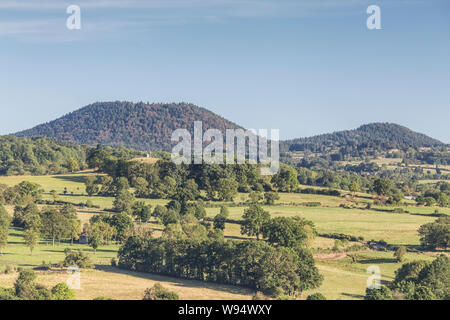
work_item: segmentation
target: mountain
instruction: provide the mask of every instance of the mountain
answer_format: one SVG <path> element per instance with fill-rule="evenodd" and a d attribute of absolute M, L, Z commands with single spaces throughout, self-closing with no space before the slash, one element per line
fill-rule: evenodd
<path fill-rule="evenodd" d="M 327 134 L 323 134 L 311 137 L 295 139 L 282 142 L 280 148 L 283 152 L 292 151 L 300 151 L 323 152 L 339 149 L 344 152 L 346 149 L 357 150 L 366 150 L 385 151 L 395 149 L 407 150 L 409 148 L 429 147 L 444 146 L 442 142 L 411 130 L 406 127 L 397 124 L 389 123 L 372 123 L 363 125 L 356 129 L 336 132 Z"/>
<path fill-rule="evenodd" d="M 174 130 L 180 128 L 187 128 L 192 134 L 194 121 L 202 121 L 204 130 L 210 128 L 216 128 L 223 132 L 227 129 L 242 128 L 237 125 L 221 117 L 206 109 L 187 103 L 157 104 L 122 102 L 98 102 L 84 107 L 55 120 L 15 134 L 14 135 L 20 137 L 26 137 L 43 136 L 80 144 L 94 145 L 99 144 L 111 146 L 123 146 L 148 151 L 154 151 L 159 150 L 170 151 L 172 146 L 171 135 Z"/>

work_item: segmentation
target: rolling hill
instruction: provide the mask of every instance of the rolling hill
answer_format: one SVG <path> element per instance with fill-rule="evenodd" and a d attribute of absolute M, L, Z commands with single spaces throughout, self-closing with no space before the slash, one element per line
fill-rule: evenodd
<path fill-rule="evenodd" d="M 202 121 L 204 130 L 210 128 L 215 128 L 220 130 L 242 128 L 242 127 L 206 109 L 188 103 L 156 104 L 124 102 L 98 102 L 84 107 L 60 118 L 13 135 L 20 137 L 30 137 L 43 136 L 73 143 L 92 145 L 100 144 L 113 147 L 122 146 L 147 151 L 170 151 L 173 144 L 170 139 L 173 130 L 180 128 L 187 128 L 192 134 L 194 121 Z M 280 145 L 281 152 L 309 151 L 323 153 L 337 153 L 359 155 L 376 151 L 387 151 L 393 149 L 407 150 L 409 148 L 444 146 L 442 142 L 411 130 L 401 125 L 389 123 L 370 123 L 355 129 L 284 141 Z"/>
<path fill-rule="evenodd" d="M 55 120 L 15 134 L 15 136 L 22 137 L 44 136 L 74 143 L 92 145 L 101 144 L 115 147 L 122 146 L 148 151 L 154 151 L 159 150 L 170 151 L 172 145 L 171 140 L 172 131 L 179 128 L 187 128 L 192 134 L 194 121 L 203 121 L 203 129 L 214 128 L 221 130 L 240 128 L 239 126 L 221 117 L 206 109 L 188 103 L 157 104 L 122 102 L 98 102 L 84 107 Z"/>
<path fill-rule="evenodd" d="M 348 130 L 308 137 L 284 141 L 281 144 L 281 150 L 286 151 L 299 151 L 326 152 L 332 150 L 341 149 L 341 151 L 357 150 L 361 151 L 371 149 L 369 150 L 387 151 L 393 149 L 407 150 L 408 148 L 435 147 L 445 145 L 441 141 L 431 138 L 421 133 L 415 132 L 406 127 L 397 124 L 389 123 L 370 123 L 353 130 Z"/>

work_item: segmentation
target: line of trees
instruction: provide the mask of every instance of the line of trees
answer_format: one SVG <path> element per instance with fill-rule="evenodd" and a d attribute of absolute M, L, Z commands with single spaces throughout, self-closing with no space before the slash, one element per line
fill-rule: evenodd
<path fill-rule="evenodd" d="M 274 296 L 287 295 L 296 296 L 305 290 L 316 288 L 322 283 L 322 277 L 315 266 L 313 256 L 307 249 L 300 247 L 293 248 L 279 247 L 274 247 L 265 242 L 259 241 L 198 241 L 194 239 L 171 240 L 162 238 L 156 239 L 141 237 L 129 237 L 119 251 L 119 267 L 126 269 L 153 273 L 182 278 L 248 287 L 262 292 L 267 295 Z"/>

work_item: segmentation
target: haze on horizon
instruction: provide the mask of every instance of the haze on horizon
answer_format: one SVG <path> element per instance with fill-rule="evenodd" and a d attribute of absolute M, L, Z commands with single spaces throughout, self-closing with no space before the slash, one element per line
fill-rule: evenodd
<path fill-rule="evenodd" d="M 164 0 L 140 1 L 132 0 L 76 1 L 81 9 L 82 30 L 67 30 L 66 25 L 66 9 L 73 1 L 50 0 L 36 1 L 6 1 L 0 3 L 0 133 L 7 134 L 33 127 L 97 101 L 189 102 L 208 109 L 246 128 L 279 128 L 282 140 L 356 128 L 364 123 L 379 122 L 397 123 L 450 144 L 450 2 L 443 0 L 395 0 L 385 1 L 347 0 L 253 0 L 249 1 L 223 0 Z M 367 7 L 373 4 L 381 6 L 382 30 L 366 29 Z"/>

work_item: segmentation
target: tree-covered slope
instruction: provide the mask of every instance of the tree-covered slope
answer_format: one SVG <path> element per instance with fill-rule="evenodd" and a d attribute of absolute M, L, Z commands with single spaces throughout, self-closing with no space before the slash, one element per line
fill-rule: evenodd
<path fill-rule="evenodd" d="M 356 129 L 336 132 L 328 134 L 324 134 L 311 137 L 295 139 L 282 142 L 282 151 L 301 151 L 324 152 L 335 149 L 340 149 L 349 153 L 359 150 L 371 150 L 386 151 L 392 149 L 398 149 L 405 150 L 409 148 L 429 147 L 442 146 L 444 143 L 420 133 L 415 132 L 401 125 L 389 123 L 373 123 L 364 125 Z"/>
<path fill-rule="evenodd" d="M 0 175 L 26 175 L 57 174 L 71 172 L 86 169 L 86 159 L 89 154 L 96 147 L 84 145 L 77 145 L 66 142 L 61 142 L 51 139 L 43 137 L 27 138 L 22 138 L 11 136 L 0 136 Z M 136 157 L 143 156 L 143 153 L 135 150 L 123 148 L 105 148 L 106 154 L 120 158 L 129 159 Z"/>
<path fill-rule="evenodd" d="M 168 152 L 171 148 L 171 133 L 178 128 L 185 128 L 192 132 L 194 121 L 203 121 L 203 129 L 216 128 L 223 132 L 228 128 L 238 128 L 239 126 L 203 108 L 198 107 L 192 104 L 183 103 L 175 104 L 154 104 L 123 102 L 100 102 L 89 105 L 55 120 L 15 134 L 16 136 L 23 137 L 43 136 L 76 143 L 92 145 L 101 144 L 111 146 L 123 146 L 148 151 L 163 150 Z"/>

